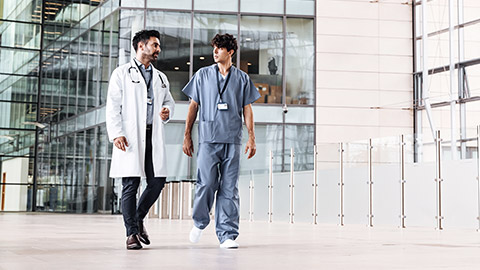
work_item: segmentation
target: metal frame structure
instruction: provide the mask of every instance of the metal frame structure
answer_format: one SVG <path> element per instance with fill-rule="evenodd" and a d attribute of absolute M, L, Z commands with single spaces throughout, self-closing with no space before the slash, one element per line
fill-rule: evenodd
<path fill-rule="evenodd" d="M 468 87 L 468 79 L 465 67 L 480 65 L 480 54 L 477 58 L 466 60 L 464 50 L 465 45 L 464 36 L 464 29 L 480 23 L 480 16 L 470 21 L 464 22 L 464 0 L 448 0 L 448 5 L 443 7 L 448 9 L 448 26 L 431 32 L 427 32 L 427 26 L 430 22 L 427 10 L 429 6 L 435 4 L 435 0 L 425 1 L 415 0 L 413 4 L 413 28 L 414 60 L 414 126 L 416 138 L 415 147 L 415 161 L 422 161 L 422 154 L 423 134 L 422 115 L 424 111 L 427 115 L 434 141 L 437 128 L 435 124 L 437 120 L 432 117 L 432 108 L 450 107 L 450 150 L 452 159 L 466 158 L 468 141 L 474 138 L 467 138 L 467 128 L 473 129 L 473 127 L 467 127 L 467 113 L 466 104 L 469 102 L 480 101 L 480 96 L 471 96 Z M 448 65 L 428 67 L 428 58 L 433 55 L 428 49 L 429 40 L 444 33 L 448 33 Z M 449 100 L 431 103 L 429 91 L 430 87 L 429 80 L 430 75 L 436 74 L 449 71 Z M 416 35 L 417 26 L 421 26 L 422 31 L 421 35 Z M 421 11 L 421 17 L 417 17 L 418 13 L 417 6 Z M 423 46 L 417 45 L 420 40 Z M 420 69 L 419 62 L 423 63 Z M 419 51 L 423 54 L 418 55 Z"/>

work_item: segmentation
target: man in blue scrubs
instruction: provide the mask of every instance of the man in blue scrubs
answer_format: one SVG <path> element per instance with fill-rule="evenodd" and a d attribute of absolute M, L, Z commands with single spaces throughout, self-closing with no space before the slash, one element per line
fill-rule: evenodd
<path fill-rule="evenodd" d="M 199 69 L 182 91 L 191 98 L 188 112 L 183 147 L 184 153 L 191 157 L 194 151 L 191 135 L 192 127 L 199 112 L 199 143 L 197 157 L 197 180 L 193 211 L 194 225 L 190 233 L 190 241 L 194 243 L 198 242 L 203 231 L 210 221 L 209 214 L 216 196 L 215 216 L 216 232 L 221 248 L 238 248 L 238 243 L 234 241 L 238 237 L 239 221 L 239 206 L 238 179 L 242 130 L 242 113 L 248 130 L 248 139 L 245 150 L 250 160 L 256 153 L 253 113 L 251 103 L 260 98 L 260 94 L 247 74 L 232 65 L 232 57 L 238 48 L 236 39 L 231 34 L 217 35 L 211 41 L 215 64 Z"/>

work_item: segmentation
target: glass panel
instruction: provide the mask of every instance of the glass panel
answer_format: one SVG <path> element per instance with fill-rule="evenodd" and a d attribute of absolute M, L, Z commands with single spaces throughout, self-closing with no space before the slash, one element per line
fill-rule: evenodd
<path fill-rule="evenodd" d="M 283 14 L 284 12 L 284 1 L 282 0 L 261 1 L 251 0 L 240 0 L 241 2 L 241 12 L 248 12 L 257 13 L 259 12 L 264 13 L 268 13 Z"/>
<path fill-rule="evenodd" d="M 478 59 L 480 56 L 479 44 L 480 40 L 480 23 L 477 23 L 473 25 L 469 25 L 463 28 L 464 30 L 464 55 L 463 59 L 465 60 Z M 479 17 L 480 19 L 480 14 Z"/>
<path fill-rule="evenodd" d="M 23 48 L 34 49 L 40 49 L 40 31 L 41 27 L 40 25 L 23 23 L 15 22 L 0 22 L 0 33 L 1 31 L 0 39 L 0 43 L 2 46 Z"/>
<path fill-rule="evenodd" d="M 97 127 L 96 143 L 96 147 L 95 160 L 96 166 L 95 171 L 96 175 L 95 177 L 98 188 L 97 187 L 98 203 L 98 209 L 104 211 L 111 210 L 110 198 L 112 198 L 111 189 L 111 181 L 109 181 L 107 167 L 107 148 L 109 143 L 108 140 L 105 126 Z"/>
<path fill-rule="evenodd" d="M 473 102 L 469 102 L 465 104 L 467 117 L 466 118 L 466 137 L 469 138 L 475 138 L 477 135 L 477 126 L 480 125 L 480 101 L 477 101 Z M 470 144 L 471 148 L 472 147 L 474 146 Z M 475 142 L 471 142 L 475 144 L 477 143 Z M 470 153 L 473 150 L 469 150 Z"/>
<path fill-rule="evenodd" d="M 218 33 L 223 34 L 228 33 L 237 37 L 237 16 L 233 15 L 205 14 L 196 14 L 194 18 L 194 45 L 193 68 L 194 72 L 203 67 L 214 64 L 213 55 L 213 50 L 210 44 L 212 38 Z M 232 58 L 235 65 L 236 59 L 236 53 Z"/>
<path fill-rule="evenodd" d="M 28 51 L 17 49 L 1 48 L 0 53 L 0 62 L 2 63 L 0 66 L 0 73 L 14 73 L 17 75 L 24 75 L 28 74 L 33 75 L 38 75 L 39 52 L 33 51 Z M 48 65 L 52 63 L 44 63 Z"/>
<path fill-rule="evenodd" d="M 290 148 L 294 148 L 294 158 L 295 156 L 294 165 L 294 172 L 313 170 L 313 164 L 314 166 L 313 157 L 313 146 L 315 142 L 314 133 L 314 125 L 285 125 L 285 152 L 290 155 Z M 286 163 L 286 167 L 290 167 L 290 159 Z"/>
<path fill-rule="evenodd" d="M 430 102 L 433 103 L 441 102 L 450 100 L 450 72 L 440 72 L 442 73 L 438 73 L 430 75 L 429 76 L 429 82 Z M 456 74 L 457 70 L 455 70 Z"/>
<path fill-rule="evenodd" d="M 192 0 L 184 0 L 168 1 L 148 0 L 147 1 L 147 8 L 157 8 L 176 9 L 191 9 L 192 7 Z"/>
<path fill-rule="evenodd" d="M 465 72 L 464 76 L 466 77 L 465 79 L 466 81 L 465 86 L 467 89 L 467 97 L 480 97 L 480 65 L 473 65 L 475 66 L 470 66 L 465 68 Z"/>
<path fill-rule="evenodd" d="M 262 96 L 254 103 L 281 103 L 283 93 L 282 88 L 283 35 L 282 18 L 249 16 L 245 16 L 241 18 L 241 35 L 240 44 L 241 50 L 240 69 L 247 73 L 255 84 Z"/>
<path fill-rule="evenodd" d="M 180 123 L 170 123 L 165 126 L 165 140 L 166 150 L 169 155 L 167 163 L 168 172 L 169 180 L 183 180 L 188 179 L 188 168 L 189 158 L 184 154 L 182 149 L 183 143 L 183 136 L 185 125 Z M 198 144 L 194 144 L 195 146 L 195 150 L 198 150 L 197 147 Z"/>
<path fill-rule="evenodd" d="M 480 17 L 480 2 L 476 0 L 463 0 L 463 10 L 463 16 L 464 22 L 467 22 L 479 19 Z"/>
<path fill-rule="evenodd" d="M 33 153 L 30 153 L 30 147 L 33 147 L 35 138 L 35 131 L 4 130 L 0 130 L 0 156 L 6 155 L 11 156 L 19 156 L 27 154 L 28 155 L 33 155 Z M 30 125 L 23 125 L 24 128 L 31 127 Z"/>
<path fill-rule="evenodd" d="M 122 0 L 121 2 L 121 6 L 124 7 L 144 7 L 145 5 L 145 0 Z"/>
<path fill-rule="evenodd" d="M 42 0 L 29 0 L 20 2 L 14 1 L 2 1 L 0 7 L 0 19 L 20 21 L 33 22 L 40 23 L 41 15 L 40 17 L 41 11 L 41 4 Z"/>
<path fill-rule="evenodd" d="M 147 29 L 153 29 L 160 32 L 160 40 L 161 52 L 154 66 L 166 74 L 170 83 L 170 90 L 175 101 L 183 100 L 187 102 L 188 98 L 181 91 L 189 81 L 190 49 L 190 37 L 191 17 L 191 13 L 174 13 L 158 11 L 152 11 L 147 13 Z"/>
<path fill-rule="evenodd" d="M 137 10 L 121 10 L 120 17 L 120 26 L 119 47 L 118 66 L 129 62 L 135 56 L 135 52 L 132 45 L 132 39 L 135 34 L 139 31 L 144 29 L 144 12 Z"/>
<path fill-rule="evenodd" d="M 313 0 L 286 0 L 286 13 L 288 14 L 303 15 L 314 15 L 315 11 L 315 1 Z"/>
<path fill-rule="evenodd" d="M 287 21 L 286 54 L 286 74 L 289 74 L 286 78 L 287 82 L 286 96 L 284 100 L 286 104 L 303 104 L 314 105 L 314 80 L 315 76 L 314 65 L 314 45 L 313 28 L 314 26 L 313 19 L 305 19 L 289 18 Z"/>
<path fill-rule="evenodd" d="M 194 1 L 194 10 L 198 10 L 219 11 L 237 11 L 238 9 L 238 1 L 227 1 L 221 2 L 221 4 L 220 5 L 218 1 L 212 0 L 196 0 L 198 1 Z"/>
<path fill-rule="evenodd" d="M 16 103 L 4 102 L 0 101 L 0 128 L 26 128 L 26 126 L 22 123 L 27 122 L 36 122 L 36 116 L 37 108 L 35 104 L 28 104 Z"/>
<path fill-rule="evenodd" d="M 24 76 L 8 75 L 0 75 L 0 100 L 11 101 L 33 102 L 37 102 L 38 81 L 37 77 Z"/>

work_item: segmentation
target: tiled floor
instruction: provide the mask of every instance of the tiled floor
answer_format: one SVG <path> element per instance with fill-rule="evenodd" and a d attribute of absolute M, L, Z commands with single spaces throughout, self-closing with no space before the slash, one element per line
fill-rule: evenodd
<path fill-rule="evenodd" d="M 124 230 L 121 216 L 98 215 L 44 214 L 5 213 L 0 215 L 0 269 L 18 270 L 23 269 L 33 270 L 42 269 L 193 269 L 197 270 L 218 269 L 427 269 L 480 269 L 480 233 L 473 230 L 453 230 L 437 231 L 432 228 L 409 228 L 405 229 L 378 227 L 370 228 L 360 225 L 350 225 L 343 227 L 332 225 L 323 225 L 252 222 L 242 221 L 238 241 L 242 246 L 237 250 L 223 250 L 219 248 L 214 232 L 213 224 L 207 228 L 199 244 L 189 244 L 188 235 L 192 221 L 175 221 L 151 219 L 146 223 L 153 244 L 137 251 L 126 251 L 125 246 Z"/>

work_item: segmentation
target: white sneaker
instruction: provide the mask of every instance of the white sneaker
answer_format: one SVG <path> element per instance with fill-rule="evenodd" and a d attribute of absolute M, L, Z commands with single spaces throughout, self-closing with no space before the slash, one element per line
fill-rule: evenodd
<path fill-rule="evenodd" d="M 199 242 L 200 238 L 202 234 L 203 230 L 198 228 L 195 226 L 194 225 L 190 233 L 189 238 L 190 242 L 195 243 Z"/>
<path fill-rule="evenodd" d="M 239 244 L 235 241 L 231 239 L 228 239 L 226 240 L 222 243 L 220 245 L 221 248 L 230 249 L 234 249 L 239 247 Z"/>

